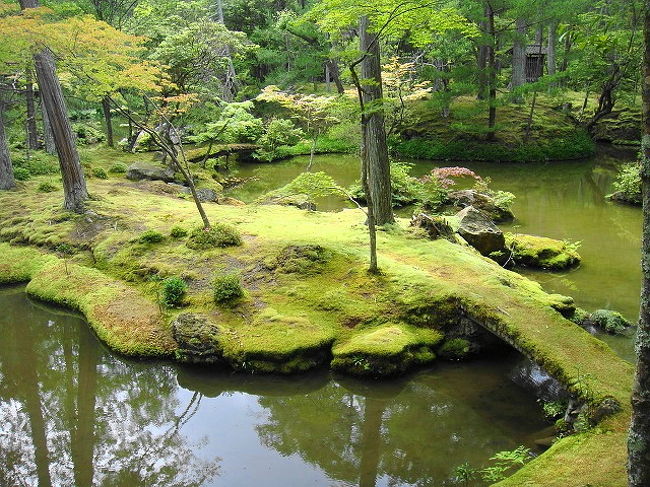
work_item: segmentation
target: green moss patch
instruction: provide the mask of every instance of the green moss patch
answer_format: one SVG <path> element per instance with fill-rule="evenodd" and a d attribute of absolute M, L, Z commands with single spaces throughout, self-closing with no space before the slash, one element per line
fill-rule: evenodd
<path fill-rule="evenodd" d="M 334 335 L 332 330 L 314 323 L 303 317 L 283 315 L 272 309 L 268 308 L 258 316 L 252 324 L 232 328 L 221 335 L 225 358 L 234 368 L 254 372 L 271 372 L 288 373 L 306 370 L 324 362 L 329 354 L 329 349 L 334 339 Z"/>
<path fill-rule="evenodd" d="M 582 260 L 575 248 L 577 246 L 564 241 L 532 235 L 505 233 L 506 246 L 511 252 L 511 257 L 516 265 L 552 270 L 562 270 L 577 265 Z"/>
<path fill-rule="evenodd" d="M 432 349 L 442 338 L 442 334 L 435 330 L 419 328 L 401 323 L 388 323 L 381 326 L 360 330 L 346 340 L 336 344 L 333 349 L 333 359 L 331 365 L 333 369 L 359 375 L 383 376 L 404 372 L 413 366 L 430 362 L 436 359 Z"/>

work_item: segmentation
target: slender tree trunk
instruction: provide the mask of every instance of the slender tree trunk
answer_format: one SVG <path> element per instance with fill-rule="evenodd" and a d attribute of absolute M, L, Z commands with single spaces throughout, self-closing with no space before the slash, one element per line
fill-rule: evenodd
<path fill-rule="evenodd" d="M 366 113 L 363 119 L 362 133 L 363 155 L 367 170 L 368 200 L 372 202 L 374 219 L 376 226 L 394 222 L 392 207 L 392 197 L 388 151 L 385 128 L 385 120 L 382 101 L 383 96 L 381 72 L 379 39 L 375 35 L 368 32 L 369 24 L 368 18 L 364 16 L 360 20 L 360 28 L 359 32 L 361 53 L 367 53 L 361 64 L 361 75 L 364 103 Z"/>
<path fill-rule="evenodd" d="M 58 156 L 63 181 L 64 193 L 64 207 L 69 210 L 77 212 L 83 212 L 84 203 L 88 196 L 85 180 L 69 118 L 61 86 L 57 77 L 52 54 L 46 49 L 34 55 L 37 75 L 40 91 L 48 116 Z"/>
<path fill-rule="evenodd" d="M 640 315 L 637 333 L 637 365 L 632 398 L 633 412 L 628 444 L 629 461 L 628 465 L 629 487 L 647 487 L 650 483 L 650 0 L 645 0 L 644 39 L 645 37 L 643 101 L 644 122 L 642 144 L 643 148 L 641 176 L 642 180 L 643 208 L 642 277 L 642 283 Z"/>
<path fill-rule="evenodd" d="M 34 55 L 36 74 L 42 100 L 46 109 L 58 155 L 64 190 L 64 207 L 69 210 L 82 213 L 84 207 L 84 203 L 88 196 L 85 180 L 74 138 L 61 85 L 56 73 L 55 63 L 51 51 L 44 49 Z M 40 6 L 38 0 L 20 0 L 21 9 L 36 8 Z"/>
<path fill-rule="evenodd" d="M 15 187 L 15 182 L 12 163 L 11 160 L 8 143 L 4 126 L 3 116 L 4 114 L 4 101 L 0 97 L 0 190 L 7 190 Z"/>
<path fill-rule="evenodd" d="M 516 32 L 512 54 L 512 80 L 511 87 L 513 91 L 522 86 L 526 83 L 526 75 L 525 71 L 526 63 L 526 29 L 527 27 L 525 19 L 521 18 L 516 18 Z M 524 98 L 520 95 L 516 95 L 514 99 L 515 103 L 522 103 Z"/>
<path fill-rule="evenodd" d="M 239 83 L 234 65 L 232 59 L 230 48 L 227 44 L 224 48 L 224 55 L 227 59 L 226 73 L 223 90 L 223 96 L 228 101 L 232 101 L 235 97 L 239 88 Z M 216 16 L 217 20 L 220 24 L 225 25 L 223 7 L 223 0 L 216 0 Z"/>
<path fill-rule="evenodd" d="M 334 82 L 338 93 L 343 94 L 345 93 L 345 89 L 343 85 L 340 77 L 340 73 L 338 65 L 336 61 L 332 59 L 328 59 L 326 62 L 331 78 Z"/>
<path fill-rule="evenodd" d="M 487 98 L 488 86 L 487 64 L 488 60 L 488 47 L 485 43 L 485 40 L 481 40 L 481 45 L 478 46 L 477 60 L 478 76 L 478 85 L 477 100 L 484 100 Z M 487 31 L 487 26 L 486 21 L 480 21 L 480 29 L 483 34 Z M 486 9 L 486 15 L 487 13 L 487 7 Z"/>
<path fill-rule="evenodd" d="M 557 71 L 557 58 L 556 54 L 557 50 L 557 21 L 552 21 L 548 28 L 547 53 L 547 72 L 549 76 L 555 75 Z"/>
<path fill-rule="evenodd" d="M 37 150 L 39 147 L 36 119 L 35 101 L 34 96 L 31 66 L 27 68 L 25 73 L 26 77 L 26 83 L 25 94 L 27 118 L 26 120 L 27 138 L 27 147 L 32 150 Z"/>
<path fill-rule="evenodd" d="M 51 124 L 49 122 L 49 118 L 43 102 L 41 100 L 41 109 L 43 124 L 43 135 L 44 147 L 46 152 L 51 155 L 56 155 L 56 148 L 53 137 Z"/>
<path fill-rule="evenodd" d="M 487 4 L 487 24 L 490 37 L 490 43 L 488 46 L 488 57 L 487 61 L 488 77 L 488 87 L 489 85 L 488 98 L 489 107 L 487 141 L 494 141 L 496 138 L 495 130 L 496 130 L 496 82 L 496 44 L 495 17 L 494 11 L 490 3 Z"/>
<path fill-rule="evenodd" d="M 106 129 L 106 142 L 109 147 L 114 147 L 113 129 L 110 102 L 106 96 L 102 100 L 102 109 L 105 121 Z"/>

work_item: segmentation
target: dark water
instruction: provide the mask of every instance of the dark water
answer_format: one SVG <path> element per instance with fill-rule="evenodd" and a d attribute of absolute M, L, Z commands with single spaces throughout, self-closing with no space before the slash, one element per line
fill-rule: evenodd
<path fill-rule="evenodd" d="M 526 271 L 522 272 L 543 284 L 547 291 L 573 296 L 579 306 L 591 311 L 600 308 L 615 309 L 634 322 L 638 316 L 640 281 L 640 256 L 641 212 L 639 208 L 625 206 L 607 201 L 605 196 L 613 191 L 612 184 L 620 164 L 634 160 L 634 152 L 608 152 L 603 148 L 599 156 L 588 160 L 545 163 L 511 164 L 477 163 L 458 163 L 442 164 L 429 161 L 413 161 L 412 175 L 419 176 L 440 165 L 456 165 L 467 166 L 485 178 L 491 178 L 493 188 L 513 192 L 516 196 L 513 210 L 517 218 L 513 225 L 503 225 L 504 230 L 515 231 L 581 242 L 580 252 L 584 261 L 579 268 L 560 273 Z M 240 177 L 254 178 L 248 183 L 231 191 L 234 196 L 250 202 L 267 191 L 277 188 L 289 182 L 305 169 L 309 158 L 300 157 L 273 164 L 241 165 L 236 171 Z M 313 171 L 326 171 L 341 185 L 348 186 L 358 179 L 359 163 L 356 157 L 344 155 L 316 156 Z M 603 336 L 623 358 L 634 360 L 633 339 Z M 331 210 L 343 208 L 347 203 L 334 197 L 319 203 L 319 209 Z"/>
<path fill-rule="evenodd" d="M 506 357 L 490 363 L 442 364 L 397 381 L 364 382 L 320 372 L 287 378 L 234 375 L 223 372 L 180 368 L 169 364 L 128 361 L 114 356 L 100 345 L 81 318 L 29 300 L 19 287 L 0 289 L 0 485 L 11 486 L 207 486 L 425 486 L 445 485 L 454 467 L 467 461 L 478 467 L 497 451 L 532 444 L 546 426 L 534 398 L 507 378 L 519 357 Z"/>

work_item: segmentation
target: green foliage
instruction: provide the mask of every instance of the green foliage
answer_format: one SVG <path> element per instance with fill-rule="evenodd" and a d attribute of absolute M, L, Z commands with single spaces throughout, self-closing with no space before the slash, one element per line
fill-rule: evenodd
<path fill-rule="evenodd" d="M 59 170 L 58 162 L 55 157 L 38 152 L 32 152 L 29 157 L 22 155 L 17 155 L 12 158 L 12 162 L 14 169 L 14 177 L 19 180 L 26 180 L 33 176 L 58 174 Z"/>
<path fill-rule="evenodd" d="M 178 239 L 186 237 L 188 235 L 188 231 L 184 228 L 179 226 L 174 226 L 171 230 L 169 235 L 173 238 Z"/>
<path fill-rule="evenodd" d="M 153 230 L 149 230 L 142 233 L 138 239 L 139 242 L 145 244 L 153 244 L 162 242 L 164 239 L 164 235 L 157 231 Z"/>
<path fill-rule="evenodd" d="M 161 299 L 163 304 L 168 307 L 177 307 L 182 305 L 186 292 L 188 286 L 184 280 L 178 277 L 169 277 L 162 282 L 162 295 Z"/>
<path fill-rule="evenodd" d="M 240 298 L 245 294 L 241 282 L 241 278 L 235 274 L 221 274 L 214 277 L 212 284 L 214 303 L 221 304 L 226 304 L 231 303 Z"/>
<path fill-rule="evenodd" d="M 278 189 L 265 195 L 265 199 L 272 198 L 281 198 L 299 195 L 307 196 L 308 200 L 312 201 L 318 198 L 336 195 L 342 195 L 341 191 L 331 176 L 321 171 L 317 172 L 306 172 L 302 173 L 289 183 Z"/>
<path fill-rule="evenodd" d="M 29 170 L 23 167 L 15 167 L 14 170 L 14 178 L 19 181 L 24 181 L 28 180 L 31 176 Z"/>
<path fill-rule="evenodd" d="M 43 181 L 45 182 L 42 182 L 38 185 L 37 190 L 39 192 L 47 193 L 55 191 L 59 189 L 57 186 L 52 183 L 48 181 Z"/>
<path fill-rule="evenodd" d="M 455 484 L 466 485 L 477 478 L 479 473 L 476 468 L 472 467 L 468 462 L 466 462 L 456 467 L 455 467 L 452 473 L 452 480 Z"/>
<path fill-rule="evenodd" d="M 95 168 L 93 168 L 92 173 L 93 176 L 98 178 L 101 179 L 107 179 L 108 177 L 107 173 L 106 172 L 103 168 L 99 167 Z"/>
<path fill-rule="evenodd" d="M 219 223 L 214 225 L 209 229 L 198 227 L 191 231 L 187 244 L 188 247 L 195 250 L 207 250 L 213 248 L 234 246 L 238 246 L 242 245 L 242 239 L 237 229 L 229 225 Z"/>
<path fill-rule="evenodd" d="M 524 145 L 511 147 L 505 144 L 487 144 L 478 142 L 460 141 L 441 141 L 418 138 L 407 140 L 391 139 L 390 144 L 393 151 L 401 156 L 419 159 L 444 160 L 461 160 L 503 162 L 529 162 L 551 160 L 566 160 L 582 158 L 593 154 L 595 146 L 588 134 L 581 130 L 564 137 L 557 137 L 544 142 L 530 142 Z"/>
<path fill-rule="evenodd" d="M 484 481 L 492 483 L 498 482 L 506 478 L 506 476 L 527 463 L 532 457 L 530 449 L 520 446 L 513 450 L 499 452 L 490 458 L 493 464 L 481 470 L 481 475 Z"/>
<path fill-rule="evenodd" d="M 637 204 L 641 204 L 642 200 L 641 186 L 642 184 L 640 172 L 640 166 L 638 163 L 634 163 L 623 166 L 614 183 L 615 190 L 622 193 L 627 201 Z"/>
<path fill-rule="evenodd" d="M 624 332 L 632 326 L 630 322 L 625 319 L 620 313 L 611 310 L 603 309 L 599 309 L 590 314 L 587 320 L 587 324 L 597 327 L 611 334 L 619 334 Z"/>
<path fill-rule="evenodd" d="M 553 420 L 563 416 L 566 410 L 567 406 L 566 402 L 556 401 L 552 401 L 548 402 L 544 402 L 542 406 L 544 413 L 545 417 L 550 420 Z"/>
<path fill-rule="evenodd" d="M 294 123 L 290 120 L 273 118 L 266 126 L 262 135 L 257 142 L 261 147 L 254 155 L 258 160 L 269 162 L 277 159 L 280 154 L 278 150 L 281 146 L 291 145 L 296 143 L 302 137 L 303 133 L 301 129 L 295 127 Z"/>
<path fill-rule="evenodd" d="M 87 145 L 94 144 L 101 142 L 105 140 L 105 134 L 98 128 L 91 124 L 87 123 L 73 123 L 72 125 L 73 131 L 77 139 L 77 143 L 81 145 Z"/>
<path fill-rule="evenodd" d="M 116 163 L 115 163 L 110 167 L 108 172 L 114 174 L 124 174 L 127 172 L 128 166 L 124 163 L 118 162 Z"/>

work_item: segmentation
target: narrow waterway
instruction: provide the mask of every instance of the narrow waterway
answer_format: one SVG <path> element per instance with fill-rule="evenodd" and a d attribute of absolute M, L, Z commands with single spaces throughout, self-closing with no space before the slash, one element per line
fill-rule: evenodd
<path fill-rule="evenodd" d="M 520 272 L 542 283 L 547 291 L 573 296 L 578 305 L 590 311 L 601 308 L 615 309 L 634 322 L 638 316 L 640 285 L 640 255 L 641 209 L 610 202 L 604 197 L 613 191 L 612 185 L 620 165 L 635 159 L 635 152 L 601 148 L 599 155 L 589 160 L 518 164 L 455 162 L 446 164 L 428 161 L 413 161 L 412 176 L 422 176 L 435 167 L 446 165 L 459 165 L 469 167 L 484 178 L 492 178 L 491 188 L 513 192 L 516 198 L 513 208 L 516 218 L 515 223 L 501 226 L 505 230 L 581 242 L 580 253 L 584 260 L 580 267 L 561 273 L 538 272 L 525 270 Z M 308 157 L 299 157 L 272 164 L 242 164 L 233 170 L 237 176 L 251 179 L 247 183 L 230 191 L 232 195 L 247 201 L 252 201 L 264 193 L 288 183 L 307 167 Z M 316 156 L 313 170 L 327 172 L 341 185 L 348 186 L 358 179 L 359 165 L 358 158 L 346 155 Z M 634 359 L 633 340 L 629 338 L 602 336 L 622 357 L 630 361 Z M 318 206 L 322 210 L 337 210 L 349 204 L 337 198 L 320 200 Z"/>
<path fill-rule="evenodd" d="M 521 359 L 517 354 L 488 362 L 478 361 L 465 364 L 440 364 L 399 380 L 369 382 L 334 376 L 325 371 L 289 377 L 235 375 L 217 370 L 184 368 L 165 363 L 131 361 L 115 356 L 99 343 L 81 317 L 30 300 L 20 287 L 0 288 L 0 400 L 0 485 L 14 486 L 179 486 L 277 487 L 328 486 L 448 486 L 454 467 L 466 462 L 481 467 L 494 452 L 526 445 L 534 448 L 534 440 L 549 434 L 539 406 L 532 395 L 508 379 Z"/>

